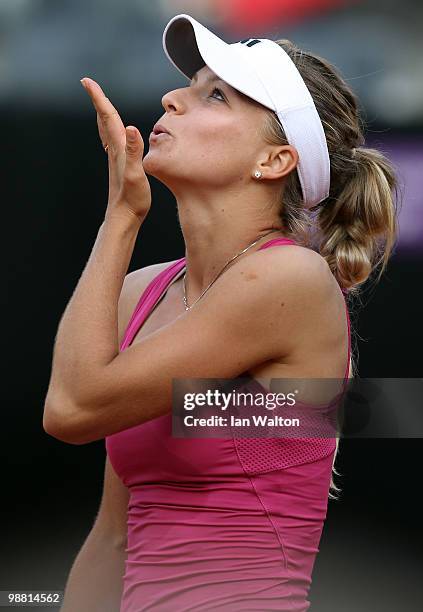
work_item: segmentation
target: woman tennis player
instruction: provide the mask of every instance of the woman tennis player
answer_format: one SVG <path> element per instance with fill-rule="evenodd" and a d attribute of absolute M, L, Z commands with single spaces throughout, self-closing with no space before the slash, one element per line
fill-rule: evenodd
<path fill-rule="evenodd" d="M 70 572 L 62 610 L 69 612 L 268 611 L 308 610 L 308 591 L 331 491 L 337 488 L 331 480 L 337 445 L 336 438 L 184 438 L 172 436 L 172 380 L 249 377 L 253 387 L 272 379 L 348 379 L 353 373 L 347 300 L 379 266 L 383 271 L 394 245 L 397 228 L 393 170 L 381 153 L 364 147 L 356 98 L 330 63 L 283 40 L 247 39 L 229 45 L 188 15 L 178 15 L 167 24 L 163 38 L 165 52 L 175 67 L 189 79 L 188 85 L 163 95 L 164 114 L 152 132 L 147 155 L 138 129 L 124 126 L 117 111 L 97 83 L 87 77 L 82 80 L 96 110 L 100 138 L 108 154 L 110 198 L 90 257 L 58 327 L 43 424 L 48 434 L 74 445 L 105 439 L 107 453 L 103 496 L 97 519 Z M 136 238 L 142 240 L 142 227 L 152 201 L 147 174 L 156 177 L 174 193 L 185 244 L 185 258 L 148 266 L 127 274 Z"/>

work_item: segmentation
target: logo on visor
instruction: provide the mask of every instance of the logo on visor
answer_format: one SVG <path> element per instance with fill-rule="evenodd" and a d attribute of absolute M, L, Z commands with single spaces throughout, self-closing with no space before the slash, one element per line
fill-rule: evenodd
<path fill-rule="evenodd" d="M 250 39 L 245 39 L 239 42 L 242 44 L 246 44 L 246 46 L 251 47 L 258 43 L 262 42 L 261 41 L 257 39 L 253 39 L 249 38 Z"/>

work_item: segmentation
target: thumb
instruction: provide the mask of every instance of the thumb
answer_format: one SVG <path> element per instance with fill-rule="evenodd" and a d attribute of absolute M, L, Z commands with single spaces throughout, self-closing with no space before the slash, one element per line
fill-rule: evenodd
<path fill-rule="evenodd" d="M 133 126 L 128 126 L 125 128 L 126 134 L 126 151 L 128 156 L 134 160 L 139 160 L 140 155 L 142 155 L 143 151 L 143 141 L 141 136 L 137 128 Z"/>

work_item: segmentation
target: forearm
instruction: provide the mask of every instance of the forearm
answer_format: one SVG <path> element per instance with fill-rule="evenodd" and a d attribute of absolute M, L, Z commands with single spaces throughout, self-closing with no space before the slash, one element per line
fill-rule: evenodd
<path fill-rule="evenodd" d="M 125 569 L 125 562 L 126 554 L 124 544 L 116 544 L 105 536 L 99 536 L 93 531 L 89 535 L 86 541 L 77 556 L 68 577 L 61 612 L 119 612 L 123 586 L 123 576 Z"/>
<path fill-rule="evenodd" d="M 99 229 L 97 237 L 89 259 L 59 324 L 54 347 L 51 378 L 47 398 L 56 391 L 76 402 L 83 401 L 83 393 L 95 379 L 97 373 L 109 363 L 119 354 L 118 335 L 118 301 L 124 280 L 132 255 L 137 236 L 141 223 L 129 214 L 123 215 L 107 216 Z"/>

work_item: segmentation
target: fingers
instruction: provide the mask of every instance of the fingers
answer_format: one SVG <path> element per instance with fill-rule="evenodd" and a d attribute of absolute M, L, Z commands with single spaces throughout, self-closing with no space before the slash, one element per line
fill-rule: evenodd
<path fill-rule="evenodd" d="M 110 101 L 105 95 L 99 84 L 87 77 L 80 80 L 82 84 L 85 88 L 90 96 L 95 108 L 101 119 L 106 122 L 114 116 L 119 115 Z"/>
<path fill-rule="evenodd" d="M 142 163 L 142 159 L 144 148 L 144 143 L 141 135 L 137 128 L 133 126 L 127 126 L 125 132 L 126 130 L 126 175 L 132 178 L 136 178 L 136 177 L 144 174 Z"/>
<path fill-rule="evenodd" d="M 120 195 L 121 202 L 140 219 L 144 219 L 151 205 L 151 190 L 142 162 L 143 158 L 144 144 L 141 134 L 137 128 L 132 126 L 125 127 L 126 137 L 125 155 L 126 159 L 122 189 Z"/>
<path fill-rule="evenodd" d="M 144 143 L 140 133 L 136 127 L 132 126 L 127 126 L 125 130 L 126 132 L 126 145 L 127 153 L 129 157 L 139 159 L 140 155 L 142 155 L 144 147 Z"/>
<path fill-rule="evenodd" d="M 100 137 L 102 141 L 103 147 L 107 144 L 112 153 L 116 153 L 124 148 L 125 142 L 125 129 L 118 112 L 110 101 L 105 95 L 100 85 L 88 77 L 84 77 L 81 82 L 91 99 L 97 113 L 97 121 Z"/>

